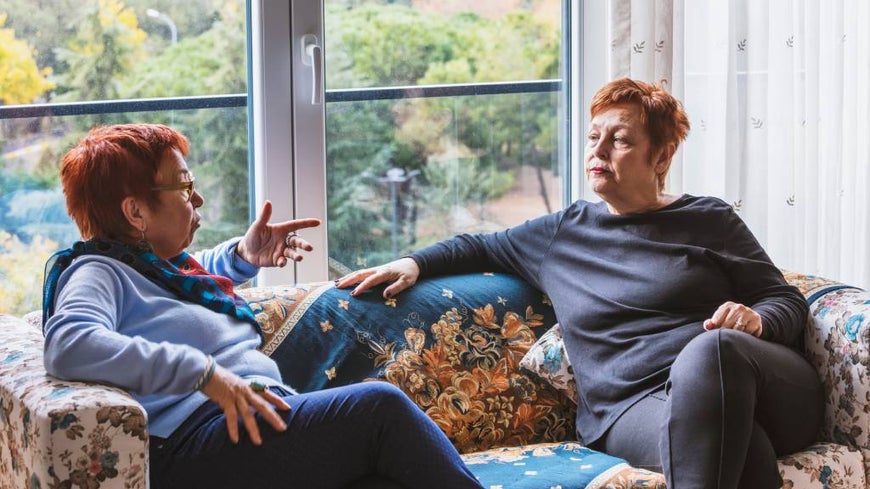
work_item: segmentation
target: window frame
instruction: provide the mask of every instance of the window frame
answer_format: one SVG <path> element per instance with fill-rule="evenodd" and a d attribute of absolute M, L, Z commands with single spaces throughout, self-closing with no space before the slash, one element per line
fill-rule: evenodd
<path fill-rule="evenodd" d="M 252 0 L 251 42 L 253 49 L 250 66 L 252 70 L 251 97 L 253 160 L 254 209 L 259 209 L 267 198 L 275 205 L 274 219 L 317 217 L 324 223 L 319 228 L 304 230 L 304 236 L 316 249 L 302 261 L 285 270 L 262 270 L 257 282 L 264 285 L 285 283 L 322 281 L 328 278 L 325 128 L 325 104 L 332 101 L 404 98 L 409 88 L 399 87 L 326 91 L 321 80 L 316 94 L 311 64 L 306 64 L 303 35 L 322 46 L 324 37 L 323 1 L 306 0 Z M 569 98 L 565 105 L 564 123 L 559 127 L 568 143 L 562 148 L 565 153 L 563 206 L 584 194 L 578 182 L 582 138 L 574 137 L 576 123 L 574 115 L 581 106 L 581 49 L 580 22 L 586 0 L 580 6 L 570 0 L 563 0 L 563 40 L 563 72 L 560 80 L 534 81 L 540 86 L 557 82 Z M 477 94 L 459 85 L 414 87 L 415 95 L 444 96 Z M 517 93 L 527 91 L 531 83 L 473 84 L 490 93 Z"/>

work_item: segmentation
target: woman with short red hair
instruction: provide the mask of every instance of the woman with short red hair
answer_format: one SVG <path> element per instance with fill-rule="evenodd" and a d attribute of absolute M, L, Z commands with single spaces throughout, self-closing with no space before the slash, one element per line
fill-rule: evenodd
<path fill-rule="evenodd" d="M 257 349 L 261 340 L 259 326 L 249 305 L 234 292 L 233 287 L 252 278 L 262 266 L 284 266 L 313 248 L 296 231 L 321 224 L 318 219 L 301 219 L 269 224 L 272 208 L 268 200 L 246 234 L 194 255 L 185 252 L 201 222 L 197 211 L 204 203 L 184 158 L 189 150 L 186 138 L 172 128 L 152 123 L 96 127 L 62 158 L 61 179 L 69 211 L 85 240 L 53 255 L 46 268 L 43 311 L 46 371 L 62 379 L 102 382 L 127 389 L 147 410 L 150 441 L 150 486 L 156 488 L 233 488 L 268 487 L 327 488 L 481 488 L 445 435 L 400 390 L 385 382 L 373 382 L 298 395 L 282 382 L 276 363 Z"/>
<path fill-rule="evenodd" d="M 589 446 L 626 459 L 630 464 L 664 473 L 669 489 L 777 488 L 781 485 L 776 456 L 797 451 L 813 441 L 823 414 L 822 389 L 814 368 L 801 356 L 801 345 L 809 307 L 800 292 L 789 284 L 730 205 L 717 198 L 665 193 L 665 181 L 674 154 L 690 128 L 680 102 L 657 85 L 621 78 L 604 85 L 592 99 L 585 163 L 586 178 L 601 202 L 579 200 L 563 210 L 497 233 L 457 236 L 385 265 L 355 272 L 337 281 L 339 288 L 355 285 L 354 296 L 380 283 L 390 282 L 383 292 L 387 298 L 413 285 L 420 276 L 481 271 L 505 271 L 521 276 L 550 297 L 559 321 L 565 346 L 577 380 L 579 398 L 576 422 L 578 437 Z"/>

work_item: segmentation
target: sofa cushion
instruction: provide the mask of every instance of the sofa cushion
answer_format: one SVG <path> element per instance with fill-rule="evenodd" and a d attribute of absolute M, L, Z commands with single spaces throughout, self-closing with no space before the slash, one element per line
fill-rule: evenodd
<path fill-rule="evenodd" d="M 560 487 L 565 488 L 574 487 L 618 489 L 635 489 L 644 488 L 665 489 L 666 485 L 662 474 L 629 466 L 620 459 L 587 449 L 576 443 L 567 442 L 534 445 L 523 447 L 493 449 L 478 453 L 464 454 L 463 458 L 470 469 L 480 480 L 486 489 L 502 488 L 529 489 Z M 862 451 L 831 443 L 816 443 L 800 452 L 782 457 L 778 461 L 779 472 L 783 479 L 783 489 L 866 489 L 864 458 Z"/>
<path fill-rule="evenodd" d="M 277 362 L 286 382 L 303 392 L 368 380 L 386 380 L 399 387 L 441 427 L 460 452 L 476 451 L 492 447 L 574 439 L 574 405 L 558 391 L 518 368 L 518 363 L 538 337 L 555 324 L 555 316 L 547 298 L 517 277 L 501 274 L 474 274 L 426 279 L 392 299 L 384 300 L 381 287 L 354 298 L 347 289 L 335 289 L 331 282 L 281 291 L 270 287 L 242 291 L 255 311 L 280 311 L 281 325 L 267 324 L 265 351 Z"/>
<path fill-rule="evenodd" d="M 556 324 L 535 342 L 520 362 L 519 366 L 532 372 L 544 381 L 549 383 L 576 404 L 578 401 L 576 383 L 572 366 L 569 361 L 562 337 L 562 332 L 560 326 Z"/>
<path fill-rule="evenodd" d="M 631 468 L 624 460 L 595 451 L 573 442 L 540 444 L 528 446 L 498 448 L 476 453 L 464 455 L 463 459 L 468 467 L 486 489 L 501 488 L 521 489 L 562 488 L 583 488 L 606 487 L 605 482 L 611 482 L 628 473 L 646 474 L 646 482 L 662 479 L 660 475 L 649 472 Z M 637 487 L 658 487 L 653 484 L 638 484 Z M 664 489 L 663 480 L 660 488 Z"/>

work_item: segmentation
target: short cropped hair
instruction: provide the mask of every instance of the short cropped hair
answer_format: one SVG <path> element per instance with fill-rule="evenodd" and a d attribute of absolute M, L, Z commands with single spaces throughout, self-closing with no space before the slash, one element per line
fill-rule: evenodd
<path fill-rule="evenodd" d="M 188 140 L 180 132 L 167 126 L 156 124 L 121 124 L 95 127 L 63 156 L 60 167 L 60 175 L 68 213 L 76 224 L 83 239 L 100 238 L 121 240 L 133 229 L 122 212 L 121 202 L 129 195 L 142 200 L 149 206 L 158 206 L 158 196 L 152 189 L 161 159 L 168 150 L 175 149 L 184 155 L 188 154 L 189 146 Z"/>
<path fill-rule="evenodd" d="M 613 106 L 626 103 L 635 103 L 641 108 L 642 120 L 654 150 L 661 149 L 673 143 L 675 150 L 686 137 L 690 128 L 689 121 L 681 103 L 661 86 L 627 78 L 622 78 L 610 82 L 601 87 L 593 97 L 590 108 L 590 114 L 592 118 Z"/>

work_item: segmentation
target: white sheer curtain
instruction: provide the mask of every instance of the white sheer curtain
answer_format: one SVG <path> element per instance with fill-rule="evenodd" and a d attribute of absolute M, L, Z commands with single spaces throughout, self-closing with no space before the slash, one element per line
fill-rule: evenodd
<path fill-rule="evenodd" d="M 664 83 L 685 105 L 692 124 L 690 135 L 670 174 L 669 191 L 721 197 L 735 207 L 778 266 L 870 289 L 870 68 L 870 2 L 862 0 L 611 0 L 609 21 L 611 41 L 610 74 Z"/>

